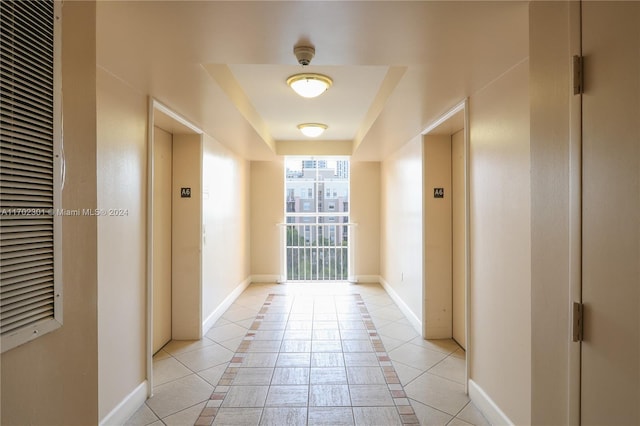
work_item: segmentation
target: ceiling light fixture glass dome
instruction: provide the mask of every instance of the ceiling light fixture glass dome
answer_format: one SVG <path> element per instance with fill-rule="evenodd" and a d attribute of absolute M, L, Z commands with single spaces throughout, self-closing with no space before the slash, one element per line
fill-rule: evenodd
<path fill-rule="evenodd" d="M 290 76 L 287 80 L 287 84 L 299 95 L 306 98 L 313 98 L 318 96 L 325 92 L 332 84 L 332 79 L 329 77 L 321 74 L 309 73 L 303 73 Z"/>
<path fill-rule="evenodd" d="M 321 135 L 328 127 L 327 125 L 319 123 L 304 123 L 297 126 L 300 131 L 307 137 L 317 137 Z"/>

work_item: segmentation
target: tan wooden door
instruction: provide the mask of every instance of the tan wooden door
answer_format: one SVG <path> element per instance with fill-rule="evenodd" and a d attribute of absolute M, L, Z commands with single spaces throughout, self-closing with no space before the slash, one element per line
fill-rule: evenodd
<path fill-rule="evenodd" d="M 153 199 L 153 288 L 153 352 L 155 353 L 171 340 L 172 312 L 172 203 L 171 195 L 172 183 L 172 134 L 156 127 L 154 131 L 154 173 L 153 178 L 154 182 Z"/>
<path fill-rule="evenodd" d="M 466 245 L 465 193 L 464 152 L 464 130 L 460 130 L 451 136 L 452 186 L 452 308 L 453 322 L 452 326 L 453 338 L 466 350 L 466 259 L 465 255 Z"/>
<path fill-rule="evenodd" d="M 583 96 L 583 267 L 582 296 L 585 307 L 585 339 L 582 346 L 581 387 L 581 423 L 585 425 L 640 425 L 640 136 L 640 2 L 603 2 L 583 1 L 582 6 L 582 49 L 585 60 L 585 92 Z"/>

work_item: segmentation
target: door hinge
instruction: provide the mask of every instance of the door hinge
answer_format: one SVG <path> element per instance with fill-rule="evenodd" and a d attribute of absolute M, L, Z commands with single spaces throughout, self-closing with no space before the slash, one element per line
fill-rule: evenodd
<path fill-rule="evenodd" d="M 573 94 L 575 95 L 584 93 L 584 56 L 574 55 L 573 58 Z"/>
<path fill-rule="evenodd" d="M 583 342 L 584 312 L 584 307 L 582 303 L 577 302 L 573 302 L 572 317 L 572 342 Z"/>

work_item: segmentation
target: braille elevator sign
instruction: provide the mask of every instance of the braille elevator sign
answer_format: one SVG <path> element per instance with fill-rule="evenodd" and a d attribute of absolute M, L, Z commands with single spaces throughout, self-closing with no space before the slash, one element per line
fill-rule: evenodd
<path fill-rule="evenodd" d="M 434 198 L 444 198 L 444 188 L 434 188 Z"/>
<path fill-rule="evenodd" d="M 191 188 L 189 187 L 182 187 L 181 190 L 181 198 L 190 198 L 191 196 Z"/>

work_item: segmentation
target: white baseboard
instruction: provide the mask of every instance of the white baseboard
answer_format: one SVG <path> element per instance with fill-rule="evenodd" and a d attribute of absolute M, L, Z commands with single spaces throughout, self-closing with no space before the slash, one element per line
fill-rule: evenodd
<path fill-rule="evenodd" d="M 380 283 L 381 281 L 380 282 L 381 279 L 379 275 L 358 275 L 356 278 L 356 282 L 359 283 Z"/>
<path fill-rule="evenodd" d="M 248 277 L 233 290 L 223 301 L 203 322 L 202 331 L 203 329 L 203 335 L 205 335 L 217 320 L 221 318 L 224 313 L 234 302 L 251 283 L 252 281 L 252 277 Z"/>
<path fill-rule="evenodd" d="M 482 413 L 491 425 L 497 426 L 500 425 L 507 425 L 512 426 L 514 424 L 508 417 L 479 385 L 469 378 L 468 385 L 468 390 L 469 396 L 475 405 Z"/>
<path fill-rule="evenodd" d="M 422 327 L 422 322 L 420 318 L 414 313 L 411 310 L 401 297 L 397 294 L 393 288 L 384 278 L 380 276 L 379 281 L 380 283 L 389 295 L 395 302 L 417 332 L 422 336 L 423 332 Z"/>
<path fill-rule="evenodd" d="M 140 408 L 147 398 L 147 380 L 141 383 L 101 420 L 99 424 L 101 426 L 117 426 L 122 425 Z"/>
<path fill-rule="evenodd" d="M 279 275 L 252 275 L 251 278 L 251 282 L 254 283 L 277 283 L 281 282 L 281 278 L 283 278 Z"/>

